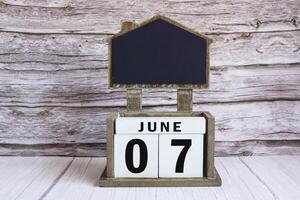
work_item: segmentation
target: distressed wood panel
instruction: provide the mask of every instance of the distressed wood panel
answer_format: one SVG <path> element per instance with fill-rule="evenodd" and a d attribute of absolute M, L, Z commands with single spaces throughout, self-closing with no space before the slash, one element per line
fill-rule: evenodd
<path fill-rule="evenodd" d="M 254 1 L 248 0 L 232 1 L 228 0 L 224 1 L 216 0 L 191 1 L 173 0 L 167 1 L 155 0 L 149 1 L 145 0 L 123 1 L 114 0 L 110 1 L 92 0 L 84 3 L 80 0 L 47 1 L 25 0 L 6 0 L 1 2 L 0 7 L 0 16 L 1 20 L 0 25 L 1 31 L 39 33 L 114 33 L 118 31 L 120 20 L 133 19 L 139 22 L 150 17 L 157 12 L 168 16 L 199 31 L 212 33 L 251 32 L 282 31 L 299 30 L 299 22 L 300 10 L 298 1 L 291 0 L 287 1 L 283 0 L 264 0 Z"/>
<path fill-rule="evenodd" d="M 218 141 L 216 142 L 215 153 L 216 156 L 242 156 L 263 155 L 300 155 L 300 140 L 281 140 L 283 139 L 277 140 L 262 140 L 258 139 L 256 140 L 234 141 Z"/>
<path fill-rule="evenodd" d="M 82 143 L 78 142 L 76 143 L 60 143 L 46 144 L 48 143 L 40 144 L 0 144 L 0 155 L 3 156 L 37 156 L 41 155 L 46 156 L 85 156 L 106 157 L 106 143 Z"/>
<path fill-rule="evenodd" d="M 80 70 L 76 70 L 69 70 L 45 72 L 46 71 L 30 71 L 0 70 L 0 105 L 5 106 L 70 106 L 79 106 L 83 107 L 94 106 L 108 107 L 115 106 L 126 106 L 126 91 L 121 89 L 108 90 L 107 69 L 93 69 Z M 300 63 L 293 65 L 282 65 L 264 66 L 258 65 L 241 67 L 239 66 L 233 67 L 226 66 L 219 68 L 212 67 L 211 73 L 210 88 L 202 90 L 194 90 L 194 103 L 210 103 L 273 100 L 300 100 Z M 143 105 L 176 105 L 176 90 L 152 90 L 151 89 L 143 91 Z"/>
<path fill-rule="evenodd" d="M 0 155 L 9 156 L 7 155 L 16 156 L 37 156 L 41 155 L 48 156 L 90 156 L 101 157 L 106 156 L 106 147 L 105 143 L 82 143 L 78 142 L 76 143 L 65 143 L 43 144 L 0 144 Z M 264 155 L 300 155 L 300 140 L 262 140 L 258 139 L 256 140 L 234 141 L 217 141 L 215 145 L 215 156 L 241 156 Z"/>
<path fill-rule="evenodd" d="M 105 122 L 107 114 L 112 111 L 121 110 L 117 107 L 113 108 L 89 107 L 85 108 L 79 107 L 38 107 L 32 108 L 8 106 L 10 107 L 0 107 L 1 117 L 0 131 L 1 137 L 1 143 L 41 144 L 46 143 L 98 143 L 105 142 L 105 134 L 106 129 Z M 286 140 L 300 140 L 300 119 L 299 115 L 300 103 L 297 101 L 272 101 L 270 102 L 229 103 L 223 104 L 198 104 L 194 105 L 194 110 L 201 111 L 209 111 L 216 117 L 216 140 L 220 141 L 261 140 L 281 140 L 283 137 Z M 176 111 L 176 106 L 158 106 L 156 107 L 146 107 L 145 111 Z"/>
<path fill-rule="evenodd" d="M 108 51 L 107 39 L 111 36 L 107 35 L 98 35 L 50 34 L 45 35 L 10 33 L 0 32 L 0 69 L 23 70 L 57 71 L 57 70 L 88 69 L 102 68 L 107 67 Z M 216 67 L 221 66 L 232 66 L 262 64 L 287 64 L 300 62 L 300 31 L 292 31 L 294 32 L 242 33 L 211 35 L 214 40 L 211 49 L 211 65 Z"/>
<path fill-rule="evenodd" d="M 93 0 L 85 2 L 78 0 L 65 1 L 6 0 L 0 2 L 0 151 L 0 155 L 67 155 L 96 156 L 105 155 L 105 118 L 109 112 L 125 109 L 125 90 L 108 90 L 107 79 L 108 51 L 107 38 L 120 30 L 120 20 L 133 19 L 140 22 L 157 13 L 163 14 L 198 31 L 203 32 L 214 39 L 211 50 L 211 89 L 194 91 L 194 110 L 207 110 L 217 117 L 217 138 L 216 155 L 300 154 L 299 126 L 300 48 L 300 31 L 299 27 L 300 13 L 299 2 L 292 0 L 285 1 L 281 0 L 252 1 L 248 0 L 233 1 L 191 0 L 148 1 L 144 0 L 126 1 L 107 1 Z M 176 110 L 176 90 L 145 90 L 143 102 L 147 110 L 160 111 Z"/>

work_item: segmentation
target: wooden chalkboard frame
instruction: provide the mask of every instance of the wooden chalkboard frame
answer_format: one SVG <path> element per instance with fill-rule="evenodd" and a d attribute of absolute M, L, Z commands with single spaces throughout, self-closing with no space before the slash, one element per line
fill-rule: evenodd
<path fill-rule="evenodd" d="M 212 39 L 181 24 L 165 16 L 161 15 L 156 15 L 151 18 L 139 24 L 134 23 L 134 27 L 127 29 L 123 27 L 121 31 L 110 38 L 108 40 L 109 48 L 108 53 L 109 51 L 109 76 L 108 80 L 109 88 L 130 88 L 134 89 L 145 88 L 160 88 L 181 89 L 197 89 L 208 88 L 209 86 L 209 79 L 210 71 L 209 73 L 210 65 L 210 45 L 213 41 Z M 158 19 L 162 19 L 178 27 L 194 34 L 206 40 L 207 44 L 206 58 L 206 83 L 202 84 L 116 84 L 112 82 L 112 40 L 115 38 L 134 30 Z"/>

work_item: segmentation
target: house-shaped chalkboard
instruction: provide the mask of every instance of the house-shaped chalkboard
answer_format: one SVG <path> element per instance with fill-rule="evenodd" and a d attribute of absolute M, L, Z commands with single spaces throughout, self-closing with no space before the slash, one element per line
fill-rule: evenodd
<path fill-rule="evenodd" d="M 158 15 L 138 25 L 136 25 L 129 30 L 122 31 L 111 38 L 110 43 L 110 55 L 109 86 L 113 88 L 161 88 L 165 87 L 170 88 L 207 88 L 209 81 L 209 45 L 213 40 L 184 26 L 164 16 Z"/>

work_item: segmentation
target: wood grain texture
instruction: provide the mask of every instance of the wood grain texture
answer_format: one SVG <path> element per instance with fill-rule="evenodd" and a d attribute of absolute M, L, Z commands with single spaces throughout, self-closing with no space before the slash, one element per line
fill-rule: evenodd
<path fill-rule="evenodd" d="M 3 118 L 1 125 L 1 135 L 2 143 L 21 144 L 28 144 L 28 152 L 36 151 L 44 155 L 47 151 L 38 150 L 34 148 L 34 144 L 44 144 L 46 148 L 60 155 L 89 155 L 84 151 L 96 148 L 90 155 L 104 155 L 94 143 L 105 143 L 106 124 L 105 120 L 109 112 L 120 110 L 118 107 L 88 107 L 84 108 L 80 107 L 40 107 L 30 108 L 9 106 L 0 108 Z M 285 154 L 290 153 L 296 154 L 299 153 L 299 137 L 300 127 L 298 110 L 300 106 L 299 101 L 272 101 L 268 102 L 257 102 L 217 104 L 198 104 L 194 105 L 194 110 L 208 110 L 216 117 L 216 141 L 227 141 L 227 144 L 217 144 L 216 151 L 218 155 L 232 154 L 237 155 L 261 154 L 266 153 L 270 154 L 279 153 Z M 295 144 L 290 147 L 284 145 L 282 141 L 283 148 L 277 151 L 272 150 L 272 146 L 268 146 L 273 140 L 278 141 L 283 140 L 293 140 Z M 176 111 L 176 106 L 159 106 L 157 107 L 146 107 L 145 111 Z M 65 154 L 61 146 L 57 145 L 57 150 L 53 150 L 53 144 L 61 144 L 67 144 Z M 7 155 L 8 146 L 6 145 L 2 153 Z M 12 153 L 16 154 L 17 150 L 12 145 L 11 149 Z M 85 147 L 81 151 L 80 143 L 85 143 Z M 269 143 L 259 142 L 261 140 L 271 140 Z M 77 151 L 67 149 L 79 147 Z M 250 148 L 258 145 L 259 149 L 252 149 Z M 239 142 L 244 140 L 244 144 Z M 52 144 L 52 146 L 47 146 L 47 144 Z M 22 146 L 26 150 L 26 145 Z M 275 146 L 279 147 L 278 142 Z M 73 143 L 79 143 L 77 146 Z M 52 155 L 54 154 L 48 151 Z"/>
<path fill-rule="evenodd" d="M 68 70 L 45 72 L 30 70 L 21 71 L 15 70 L 0 70 L 0 105 L 5 106 L 28 106 L 32 107 L 45 106 L 66 106 L 70 107 L 75 106 L 87 107 L 91 106 L 112 107 L 126 105 L 126 91 L 121 89 L 113 90 L 108 90 L 107 73 L 107 69 L 87 69 L 85 70 Z M 266 66 L 262 65 L 246 66 L 242 67 L 238 66 L 225 66 L 221 68 L 212 68 L 210 88 L 201 90 L 194 90 L 193 99 L 193 103 L 210 103 L 233 102 L 258 101 L 290 100 L 294 101 L 300 99 L 300 63 L 293 65 L 278 65 Z M 143 90 L 143 99 L 142 101 L 144 106 L 155 105 L 172 105 L 176 104 L 176 90 Z"/>
<path fill-rule="evenodd" d="M 274 156 L 271 156 L 270 159 L 271 161 L 269 162 L 273 163 L 279 167 L 283 173 L 287 174 L 289 178 L 290 178 L 300 186 L 300 175 L 298 165 L 300 164 L 300 160 L 299 157 L 295 156 L 282 156 L 278 157 Z"/>
<path fill-rule="evenodd" d="M 106 144 L 104 143 L 63 143 L 54 143 L 50 144 L 46 143 L 38 144 L 21 144 L 23 143 L 14 144 L 10 143 L 0 144 L 0 155 L 3 156 L 37 156 L 41 155 L 46 156 L 85 156 L 83 157 L 89 156 L 102 157 L 106 156 Z"/>
<path fill-rule="evenodd" d="M 65 1 L 5 0 L 0 3 L 0 155 L 62 155 L 101 156 L 105 155 L 105 146 L 106 116 L 113 111 L 125 110 L 126 102 L 126 90 L 108 90 L 108 47 L 107 38 L 119 31 L 121 20 L 135 20 L 139 23 L 157 13 L 165 15 L 195 30 L 206 34 L 214 39 L 211 50 L 211 72 L 209 89 L 193 90 L 194 111 L 210 111 L 216 118 L 216 155 L 289 154 L 300 154 L 300 114 L 300 31 L 299 26 L 300 8 L 297 1 L 270 0 L 262 1 L 239 0 L 241 1 L 186 0 L 152 1 L 141 0 L 133 1 L 105 1 L 93 0 L 86 2 L 78 0 Z M 143 90 L 143 107 L 148 111 L 176 111 L 176 90 Z"/>
<path fill-rule="evenodd" d="M 108 38 L 112 35 L 107 35 L 57 34 L 33 34 L 9 33 L 0 31 L 0 42 L 1 46 L 0 53 L 0 69 L 3 69 L 52 71 L 76 69 L 87 69 L 107 68 L 108 52 Z M 231 66 L 261 64 L 287 64 L 300 62 L 300 30 L 296 31 L 243 33 L 209 35 L 214 41 L 211 45 L 211 66 Z"/>
<path fill-rule="evenodd" d="M 187 199 L 232 200 L 244 199 L 249 200 L 255 199 L 260 200 L 275 200 L 273 199 L 284 200 L 297 199 L 299 196 L 299 185 L 295 184 L 297 180 L 295 182 L 289 177 L 299 169 L 299 156 L 284 156 L 286 157 L 277 156 L 275 157 L 256 157 L 243 159 L 245 158 L 216 158 L 216 166 L 219 171 L 223 181 L 222 187 L 191 187 L 147 188 L 140 187 L 136 188 L 132 187 L 124 188 L 110 188 L 96 187 L 98 175 L 102 173 L 105 160 L 102 158 L 75 158 L 72 164 L 52 189 L 43 197 L 46 199 L 109 199 L 156 199 L 160 200 L 167 199 L 174 199 L 178 200 Z M 289 165 L 276 165 L 279 163 L 285 163 L 289 161 L 293 162 L 295 165 L 290 173 L 284 174 L 284 172 L 292 167 Z M 283 187 L 278 183 L 287 183 Z M 261 166 L 256 166 L 257 162 Z"/>
<path fill-rule="evenodd" d="M 216 166 L 219 172 L 223 182 L 222 187 L 190 187 L 148 188 L 142 187 L 136 188 L 132 187 L 128 188 L 108 188 L 98 187 L 98 180 L 100 175 L 104 169 L 106 162 L 105 158 L 70 158 L 48 157 L 9 157 L 5 156 L 0 158 L 0 184 L 1 186 L 0 197 L 7 200 L 16 199 L 44 199 L 48 200 L 65 199 L 65 200 L 72 199 L 101 199 L 106 200 L 133 199 L 158 200 L 173 199 L 178 200 L 197 199 L 220 200 L 237 200 L 241 199 L 250 200 L 254 199 L 261 200 L 292 200 L 299 199 L 299 178 L 300 156 L 282 156 L 236 157 L 216 158 Z"/>
<path fill-rule="evenodd" d="M 104 142 L 106 133 L 106 118 L 109 112 L 121 110 L 118 108 L 110 108 L 92 107 L 88 108 L 74 107 L 38 107 L 34 108 L 16 107 L 0 107 L 2 116 L 1 129 L 1 135 L 3 143 L 19 143 L 21 140 L 23 144 L 62 143 L 83 143 Z M 300 109 L 300 103 L 297 101 L 276 101 L 272 102 L 261 102 L 239 103 L 217 104 L 198 104 L 194 105 L 194 110 L 201 111 L 209 110 L 216 120 L 216 141 L 233 141 L 259 139 L 268 139 L 279 140 L 283 138 L 286 140 L 290 139 L 295 140 L 299 139 L 300 126 L 298 109 Z M 162 106 L 156 107 L 146 107 L 144 111 L 176 111 L 176 107 Z M 281 110 L 285 111 L 279 112 Z"/>
<path fill-rule="evenodd" d="M 10 155 L 15 156 L 36 156 L 40 155 L 47 156 L 83 156 L 106 157 L 106 147 L 105 143 L 78 143 L 72 143 L 36 144 L 10 144 L 12 143 L 4 144 L 0 144 L 0 150 L 1 156 L 6 156 Z M 238 156 L 269 155 L 300 155 L 300 144 L 299 140 L 267 140 L 253 139 L 255 140 L 235 141 L 217 141 L 215 145 L 215 156 Z"/>
<path fill-rule="evenodd" d="M 33 0 L 4 0 L 0 6 L 1 19 L 0 26 L 2 31 L 36 33 L 116 33 L 119 29 L 120 20 L 135 20 L 139 22 L 154 15 L 156 13 L 164 14 L 183 24 L 203 32 L 225 33 L 236 32 L 255 32 L 278 31 L 287 30 L 285 31 L 299 30 L 299 17 L 300 9 L 297 1 L 290 0 L 288 1 L 265 0 L 253 1 L 248 0 L 232 1 L 228 0 L 224 1 L 218 1 L 206 0 L 202 1 L 170 0 L 165 1 L 155 0 L 149 1 L 145 0 L 125 1 L 119 1 L 115 0 L 109 1 L 92 0 L 84 3 L 80 0 L 44 2 L 40 2 Z"/>
<path fill-rule="evenodd" d="M 75 159 L 70 167 L 66 172 L 60 179 L 56 185 L 44 196 L 44 199 L 66 199 L 70 198 L 75 199 L 88 199 L 91 195 L 91 190 L 98 189 L 102 190 L 97 186 L 97 179 L 101 173 L 104 169 L 106 163 L 104 158 L 75 158 Z M 109 199 L 104 192 L 101 199 Z"/>
<path fill-rule="evenodd" d="M 253 157 L 251 158 L 241 158 L 241 160 L 255 176 L 259 178 L 263 184 L 267 186 L 272 193 L 275 199 L 285 199 L 289 200 L 300 199 L 300 194 L 299 192 L 300 188 L 299 181 L 295 176 L 291 177 L 292 174 L 295 173 L 295 169 L 291 169 L 291 164 L 286 162 L 287 167 L 283 167 L 283 166 L 277 163 L 280 158 L 276 158 L 276 157 L 272 159 L 271 157 L 265 159 L 257 157 Z M 299 158 L 296 157 L 294 161 L 299 162 Z M 273 166 L 267 169 L 266 166 Z M 289 169 L 292 171 L 287 172 L 287 169 Z"/>
<path fill-rule="evenodd" d="M 68 164 L 72 161 L 72 158 L 43 157 L 0 157 L 0 167 L 1 171 L 0 178 L 1 191 L 0 192 L 0 197 L 4 199 L 39 199 L 48 189 L 55 181 L 59 176 L 63 170 L 67 168 Z"/>

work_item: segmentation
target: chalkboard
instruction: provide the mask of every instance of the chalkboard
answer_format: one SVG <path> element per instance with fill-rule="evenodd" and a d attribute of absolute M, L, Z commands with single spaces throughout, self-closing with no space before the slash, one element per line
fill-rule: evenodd
<path fill-rule="evenodd" d="M 110 76 L 111 86 L 118 85 L 128 86 L 133 85 L 139 85 L 142 87 L 155 87 L 173 85 L 180 87 L 180 85 L 187 85 L 202 86 L 208 83 L 208 49 L 209 43 L 207 39 L 171 23 L 172 22 L 159 18 L 157 19 L 126 33 L 113 38 L 111 42 L 111 63 Z"/>

